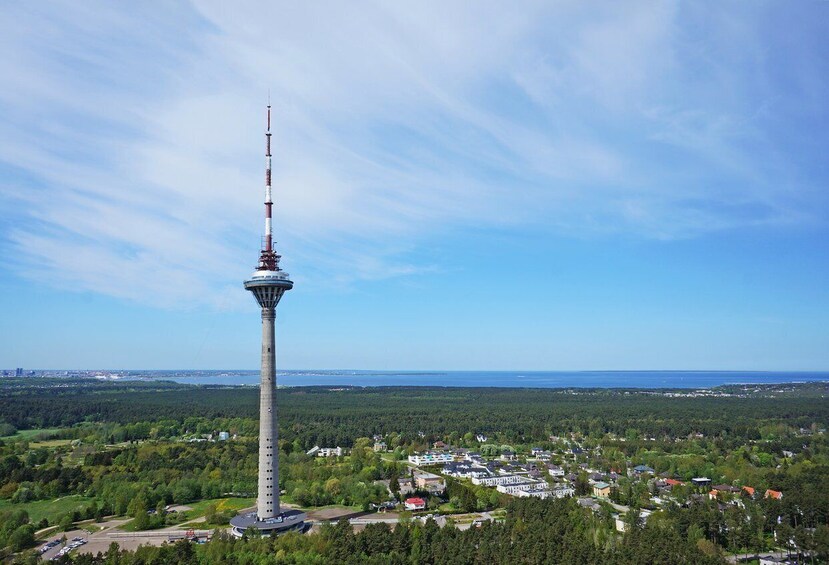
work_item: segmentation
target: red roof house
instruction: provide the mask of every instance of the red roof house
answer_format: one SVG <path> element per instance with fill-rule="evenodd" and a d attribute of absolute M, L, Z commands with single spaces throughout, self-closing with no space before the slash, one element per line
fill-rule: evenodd
<path fill-rule="evenodd" d="M 426 508 L 426 502 L 421 498 L 415 497 L 413 498 L 409 498 L 405 500 L 404 506 L 406 510 L 422 510 Z"/>
<path fill-rule="evenodd" d="M 782 499 L 783 495 L 783 493 L 779 491 L 768 489 L 765 493 L 765 498 L 773 498 L 778 500 Z"/>

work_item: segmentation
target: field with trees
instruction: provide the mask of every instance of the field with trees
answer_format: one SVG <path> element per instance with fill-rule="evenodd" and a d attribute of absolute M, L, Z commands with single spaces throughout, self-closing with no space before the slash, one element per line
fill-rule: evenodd
<path fill-rule="evenodd" d="M 609 513 L 589 513 L 571 501 L 520 500 L 464 482 L 450 481 L 445 500 L 430 500 L 430 507 L 456 511 L 507 509 L 505 521 L 462 532 L 417 521 L 393 527 L 373 526 L 355 534 L 340 523 L 312 535 L 238 541 L 218 537 L 204 547 L 179 545 L 127 553 L 114 549 L 100 560 L 76 555 L 76 563 L 214 562 L 214 556 L 230 551 L 240 563 L 300 562 L 465 562 L 486 557 L 487 562 L 531 562 L 642 563 L 670 555 L 669 563 L 720 562 L 724 551 L 771 547 L 778 534 L 801 540 L 813 559 L 825 559 L 829 550 L 829 437 L 829 387 L 825 384 L 723 387 L 702 396 L 680 391 L 429 388 L 406 387 L 358 388 L 295 387 L 279 390 L 280 486 L 285 502 L 307 508 L 336 505 L 363 510 L 390 497 L 382 481 L 397 485 L 408 478 L 405 456 L 428 448 L 436 441 L 496 454 L 505 447 L 526 455 L 532 446 L 561 453 L 564 441 L 576 441 L 592 454 L 591 464 L 610 469 L 645 463 L 657 473 L 682 479 L 708 475 L 713 481 L 786 492 L 783 499 L 748 502 L 740 512 L 717 510 L 717 502 L 668 506 L 622 536 L 616 533 Z M 142 530 L 182 524 L 202 516 L 210 527 L 222 527 L 237 510 L 251 504 L 256 489 L 258 389 L 247 387 L 192 386 L 160 381 L 102 382 L 90 379 L 0 379 L 0 548 L 7 553 L 33 546 L 35 531 L 51 526 L 66 530 L 79 522 L 113 516 L 132 518 L 126 529 Z M 653 495 L 646 483 L 620 478 L 610 497 L 615 503 L 646 508 Z M 351 448 L 347 457 L 317 458 L 305 454 L 313 445 Z M 694 490 L 677 488 L 677 501 L 693 501 Z M 383 439 L 390 452 L 379 454 L 372 449 L 375 439 Z M 168 506 L 184 504 L 192 510 L 167 512 Z M 220 430 L 230 433 L 229 441 L 214 441 Z M 764 518 L 779 515 L 778 524 Z"/>

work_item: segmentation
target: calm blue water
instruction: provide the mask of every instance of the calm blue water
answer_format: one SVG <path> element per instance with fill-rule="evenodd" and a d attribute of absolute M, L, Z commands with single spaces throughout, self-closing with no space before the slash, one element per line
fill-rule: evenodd
<path fill-rule="evenodd" d="M 546 371 L 376 371 L 343 370 L 337 371 L 307 371 L 280 371 L 277 376 L 278 384 L 289 386 L 319 385 L 386 386 L 438 386 L 461 387 L 592 388 L 706 388 L 726 384 L 739 384 L 786 383 L 816 381 L 829 382 L 829 372 L 675 371 L 579 371 L 568 372 Z M 141 377 L 162 378 L 183 383 L 225 385 L 259 385 L 259 371 L 157 371 L 131 372 L 130 378 Z"/>

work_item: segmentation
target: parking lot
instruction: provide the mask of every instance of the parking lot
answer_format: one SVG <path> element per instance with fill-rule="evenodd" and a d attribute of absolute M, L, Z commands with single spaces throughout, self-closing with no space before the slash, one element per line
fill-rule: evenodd
<path fill-rule="evenodd" d="M 89 532 L 83 530 L 74 530 L 64 534 L 51 536 L 39 549 L 42 559 L 47 560 L 53 560 L 59 558 L 65 554 L 79 549 L 88 543 Z M 61 541 L 64 535 L 66 536 L 66 543 Z"/>

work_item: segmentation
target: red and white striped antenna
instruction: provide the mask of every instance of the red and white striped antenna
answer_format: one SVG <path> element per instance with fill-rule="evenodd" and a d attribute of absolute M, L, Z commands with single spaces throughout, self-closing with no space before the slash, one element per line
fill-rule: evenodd
<path fill-rule="evenodd" d="M 267 122 L 265 135 L 266 139 L 266 144 L 265 193 L 265 234 L 258 269 L 274 271 L 278 270 L 279 256 L 273 251 L 272 218 L 272 213 L 273 203 L 272 199 L 271 170 L 272 161 L 271 148 L 271 114 L 270 93 L 268 94 L 267 117 Z"/>

